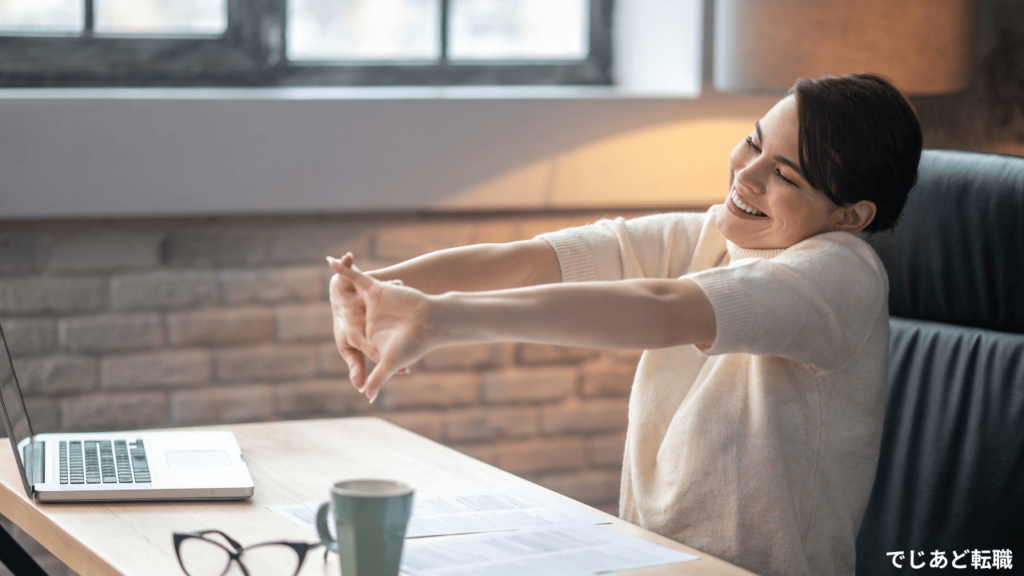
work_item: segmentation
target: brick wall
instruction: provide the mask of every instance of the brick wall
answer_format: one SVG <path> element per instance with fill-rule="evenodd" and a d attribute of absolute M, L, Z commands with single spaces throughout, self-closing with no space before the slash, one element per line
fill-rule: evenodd
<path fill-rule="evenodd" d="M 414 366 L 411 374 L 392 379 L 372 406 L 348 383 L 346 366 L 334 348 L 327 288 L 330 275 L 323 257 L 352 251 L 363 269 L 372 269 L 445 247 L 531 238 L 541 232 L 594 221 L 607 213 L 440 215 L 163 219 L 14 222 L 0 223 L 0 317 L 36 432 L 137 429 L 373 414 L 591 505 L 616 511 L 629 388 L 640 353 L 504 343 L 453 347 L 436 351 Z M 63 575 L 63 565 L 46 558 L 48 572 Z M 640 212 L 621 211 L 613 215 L 636 216 Z"/>

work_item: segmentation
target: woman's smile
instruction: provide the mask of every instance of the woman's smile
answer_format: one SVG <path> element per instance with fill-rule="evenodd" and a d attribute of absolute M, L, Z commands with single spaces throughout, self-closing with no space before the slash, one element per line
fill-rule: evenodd
<path fill-rule="evenodd" d="M 766 214 L 747 204 L 742 201 L 734 189 L 729 195 L 729 207 L 732 212 L 741 212 L 736 215 L 743 217 L 752 217 L 758 219 L 763 219 L 768 218 Z"/>

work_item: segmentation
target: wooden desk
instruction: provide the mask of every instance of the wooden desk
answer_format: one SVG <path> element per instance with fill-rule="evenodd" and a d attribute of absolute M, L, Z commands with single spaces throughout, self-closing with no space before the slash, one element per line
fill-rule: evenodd
<path fill-rule="evenodd" d="M 399 479 L 411 484 L 421 493 L 494 488 L 509 489 L 529 487 L 534 484 L 374 417 L 265 423 L 204 428 L 233 430 L 255 483 L 255 494 L 250 500 L 238 502 L 195 503 L 41 504 L 26 497 L 10 448 L 0 449 L 0 512 L 82 576 L 109 575 L 182 576 L 172 545 L 172 532 L 217 528 L 225 532 L 244 545 L 275 539 L 317 541 L 311 535 L 267 509 L 267 505 L 290 504 L 327 499 L 329 486 L 338 479 L 376 477 Z M 700 556 L 700 560 L 625 572 L 635 576 L 679 574 L 733 576 L 751 573 L 589 507 L 578 504 L 612 521 L 611 529 Z M 301 572 L 302 576 L 339 576 L 340 570 L 334 553 L 325 565 L 322 554 L 310 554 Z"/>

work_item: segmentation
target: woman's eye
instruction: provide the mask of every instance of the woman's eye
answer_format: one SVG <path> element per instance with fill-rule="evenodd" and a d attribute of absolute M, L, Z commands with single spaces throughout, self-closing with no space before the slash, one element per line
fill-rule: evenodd
<path fill-rule="evenodd" d="M 760 148 L 754 144 L 754 143 L 751 137 L 748 135 L 745 139 L 746 143 L 749 148 L 754 150 L 758 152 L 760 152 Z"/>
<path fill-rule="evenodd" d="M 774 172 L 776 176 L 786 183 L 792 186 L 796 186 L 795 182 L 785 177 L 779 168 L 775 168 Z"/>

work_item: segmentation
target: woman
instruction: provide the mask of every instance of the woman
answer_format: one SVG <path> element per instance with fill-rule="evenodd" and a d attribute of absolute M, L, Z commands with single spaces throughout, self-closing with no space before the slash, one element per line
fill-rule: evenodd
<path fill-rule="evenodd" d="M 872 74 L 800 80 L 731 153 L 728 200 L 703 214 L 662 214 L 629 220 L 608 220 L 505 245 L 485 245 L 441 251 L 369 274 L 358 273 L 350 255 L 331 261 L 335 333 L 354 385 L 373 400 L 386 380 L 437 347 L 459 343 L 507 340 L 561 345 L 645 349 L 631 391 L 620 503 L 620 517 L 756 572 L 769 575 L 853 574 L 855 540 L 869 496 L 877 461 L 887 387 L 888 322 L 886 273 L 872 248 L 856 234 L 892 229 L 915 181 L 921 149 L 921 128 L 909 103 L 889 82 Z M 367 376 L 365 357 L 378 363 Z"/>

